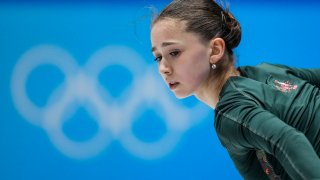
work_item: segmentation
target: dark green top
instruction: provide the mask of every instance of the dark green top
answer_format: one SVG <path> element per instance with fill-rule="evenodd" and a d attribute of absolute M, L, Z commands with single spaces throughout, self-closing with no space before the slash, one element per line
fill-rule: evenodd
<path fill-rule="evenodd" d="M 247 66 L 239 68 L 242 76 L 229 78 L 222 90 L 220 94 L 220 99 L 217 105 L 215 115 L 215 128 L 222 144 L 226 148 L 236 167 L 244 178 L 258 180 L 269 179 L 264 171 L 270 171 L 263 169 L 257 157 L 256 151 L 262 150 L 266 153 L 267 160 L 274 170 L 274 173 L 278 175 L 283 179 L 302 179 L 307 180 L 320 179 L 320 82 L 320 69 L 302 69 L 264 63 L 254 67 Z"/>

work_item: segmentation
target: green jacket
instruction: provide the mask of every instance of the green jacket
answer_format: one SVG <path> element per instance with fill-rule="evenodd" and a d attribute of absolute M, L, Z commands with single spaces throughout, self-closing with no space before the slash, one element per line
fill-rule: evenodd
<path fill-rule="evenodd" d="M 309 180 L 320 179 L 320 86 L 320 69 L 302 69 L 264 63 L 255 67 L 246 66 L 239 68 L 242 76 L 229 78 L 220 93 L 220 99 L 217 105 L 215 115 L 215 128 L 222 144 L 227 150 L 236 167 L 245 179 L 261 180 L 276 177 L 276 175 L 282 179 L 299 179 Z"/>

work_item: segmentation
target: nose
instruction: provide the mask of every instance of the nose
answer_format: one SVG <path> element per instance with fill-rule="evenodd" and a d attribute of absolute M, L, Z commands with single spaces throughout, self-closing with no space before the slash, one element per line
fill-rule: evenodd
<path fill-rule="evenodd" d="M 170 75 L 172 72 L 172 68 L 168 62 L 164 59 L 163 59 L 159 62 L 158 69 L 160 74 L 165 75 Z"/>

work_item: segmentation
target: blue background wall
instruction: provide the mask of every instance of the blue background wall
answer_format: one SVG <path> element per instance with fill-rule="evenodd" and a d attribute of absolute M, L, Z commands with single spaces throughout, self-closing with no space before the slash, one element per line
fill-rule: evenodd
<path fill-rule="evenodd" d="M 8 180 L 15 179 L 184 179 L 241 179 L 225 150 L 221 146 L 214 131 L 213 124 L 214 112 L 192 98 L 177 100 L 165 86 L 157 72 L 157 68 L 150 51 L 149 33 L 150 11 L 147 7 L 151 4 L 160 9 L 170 1 L 123 1 L 117 3 L 110 1 L 61 1 L 33 1 L 0 1 L 0 179 Z M 312 1 L 247 1 L 231 1 L 231 10 L 241 23 L 243 30 L 242 42 L 236 50 L 239 65 L 253 65 L 263 62 L 280 63 L 300 67 L 320 67 L 320 62 L 318 57 L 320 37 L 320 4 Z"/>

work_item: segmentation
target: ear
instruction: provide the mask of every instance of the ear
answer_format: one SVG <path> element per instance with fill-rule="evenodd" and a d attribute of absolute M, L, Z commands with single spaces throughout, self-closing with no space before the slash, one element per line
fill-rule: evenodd
<path fill-rule="evenodd" d="M 210 47 L 211 51 L 210 58 L 209 60 L 211 64 L 215 64 L 219 62 L 222 58 L 224 56 L 225 50 L 225 43 L 223 39 L 221 38 L 215 38 L 210 41 L 209 49 Z"/>

